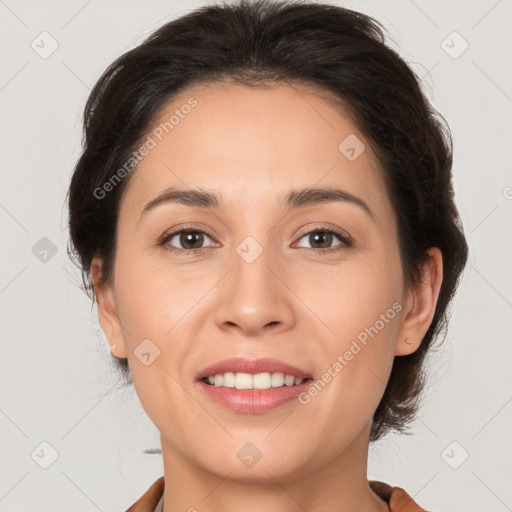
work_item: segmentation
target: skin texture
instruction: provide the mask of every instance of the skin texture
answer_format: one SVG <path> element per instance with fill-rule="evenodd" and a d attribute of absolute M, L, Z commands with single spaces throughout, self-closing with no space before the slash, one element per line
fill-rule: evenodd
<path fill-rule="evenodd" d="M 352 122 L 314 89 L 287 84 L 255 88 L 241 85 L 212 84 L 188 88 L 164 108 L 161 119 L 166 120 L 192 96 L 199 104 L 154 147 L 135 170 L 121 203 L 113 280 L 100 287 L 101 258 L 94 258 L 92 273 L 96 288 L 100 323 L 116 356 L 128 357 L 135 389 L 147 414 L 161 433 L 165 480 L 164 512 L 173 510 L 246 511 L 316 511 L 336 510 L 385 511 L 388 507 L 368 488 L 367 463 L 371 418 L 383 394 L 394 357 L 415 352 L 431 323 L 442 279 L 442 258 L 439 250 L 432 247 L 421 286 L 406 290 L 398 247 L 395 215 L 383 184 L 379 164 L 367 140 Z M 262 414 L 239 414 L 210 400 L 194 380 L 199 370 L 229 357 L 272 357 L 295 365 L 319 379 L 363 330 L 374 324 L 396 302 L 403 307 L 306 406 L 294 401 Z M 360 207 L 345 201 L 317 204 L 286 211 L 282 197 L 291 190 L 309 187 L 338 187 L 362 199 L 373 212 L 373 219 Z M 173 203 L 161 204 L 140 217 L 145 205 L 171 186 L 189 189 L 200 187 L 223 194 L 219 208 L 202 208 Z M 166 243 L 178 249 L 198 247 L 197 254 L 174 253 L 157 244 L 160 236 L 190 226 L 206 234 L 183 247 L 179 234 Z M 367 147 L 356 160 L 350 162 L 337 148 L 349 134 L 355 134 Z M 148 337 L 160 349 L 160 356 L 147 367 L 133 354 L 139 344 Z M 264 251 L 253 263 L 247 263 L 235 250 L 248 235 L 254 238 Z M 310 231 L 336 227 L 351 235 L 353 247 L 346 247 L 335 235 L 317 243 Z M 240 462 L 236 453 L 250 441 L 263 455 L 250 469 Z M 337 246 L 335 251 L 322 254 L 322 250 Z"/>

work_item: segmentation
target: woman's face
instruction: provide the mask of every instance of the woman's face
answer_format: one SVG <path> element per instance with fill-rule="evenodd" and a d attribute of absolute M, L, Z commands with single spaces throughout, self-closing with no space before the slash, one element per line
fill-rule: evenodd
<path fill-rule="evenodd" d="M 411 303 L 405 290 L 397 239 L 396 217 L 379 174 L 378 162 L 365 136 L 337 109 L 308 89 L 283 85 L 264 88 L 212 85 L 186 89 L 166 107 L 146 142 L 149 149 L 133 175 L 120 206 L 114 277 L 107 296 L 113 308 L 109 315 L 101 304 L 100 319 L 111 344 L 117 343 L 116 356 L 128 358 L 135 388 L 145 410 L 160 432 L 164 450 L 214 474 L 243 479 L 289 478 L 313 471 L 352 449 L 367 449 L 371 419 L 382 396 Z M 219 373 L 271 373 L 248 382 L 264 388 L 273 383 L 271 390 L 237 389 L 247 384 L 247 376 L 222 376 L 226 385 L 213 388 L 198 378 L 211 365 L 233 358 L 256 360 L 267 357 L 297 369 L 284 369 L 277 363 L 259 367 L 226 365 Z M 300 393 L 283 384 L 278 373 L 297 375 L 299 369 L 311 379 L 300 385 Z M 211 205 L 191 200 L 196 192 L 218 197 Z M 180 201 L 161 196 L 172 190 L 190 194 Z"/>

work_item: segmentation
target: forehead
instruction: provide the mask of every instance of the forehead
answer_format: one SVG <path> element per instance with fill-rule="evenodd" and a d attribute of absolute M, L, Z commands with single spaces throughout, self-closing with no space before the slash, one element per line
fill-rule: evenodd
<path fill-rule="evenodd" d="M 366 139 L 339 104 L 330 101 L 330 94 L 313 87 L 287 84 L 250 87 L 243 85 L 213 83 L 191 87 L 182 91 L 162 109 L 159 116 L 147 133 L 152 147 L 133 172 L 125 197 L 130 206 L 140 211 L 145 203 L 167 187 L 193 188 L 200 187 L 222 191 L 223 204 L 238 203 L 243 199 L 268 202 L 269 194 L 284 196 L 288 190 L 309 187 L 340 187 L 376 205 L 378 210 L 388 207 L 379 164 Z"/>

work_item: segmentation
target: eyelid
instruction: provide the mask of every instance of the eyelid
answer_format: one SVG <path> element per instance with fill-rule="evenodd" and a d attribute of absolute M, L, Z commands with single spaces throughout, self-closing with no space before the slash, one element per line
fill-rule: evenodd
<path fill-rule="evenodd" d="M 321 231 L 332 232 L 347 242 L 353 243 L 355 241 L 348 232 L 341 228 L 322 223 L 305 228 L 298 233 L 298 238 L 301 238 L 306 235 L 316 231 Z"/>

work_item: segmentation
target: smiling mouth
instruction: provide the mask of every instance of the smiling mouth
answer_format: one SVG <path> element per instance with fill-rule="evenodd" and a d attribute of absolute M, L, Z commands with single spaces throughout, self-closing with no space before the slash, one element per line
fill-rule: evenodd
<path fill-rule="evenodd" d="M 255 374 L 236 372 L 227 372 L 213 375 L 201 379 L 205 384 L 216 387 L 232 388 L 239 390 L 266 390 L 276 388 L 290 387 L 297 386 L 311 379 L 309 378 L 301 378 L 279 372 L 266 372 Z"/>

